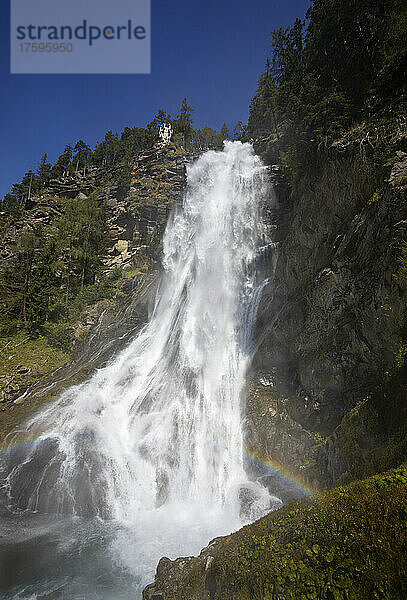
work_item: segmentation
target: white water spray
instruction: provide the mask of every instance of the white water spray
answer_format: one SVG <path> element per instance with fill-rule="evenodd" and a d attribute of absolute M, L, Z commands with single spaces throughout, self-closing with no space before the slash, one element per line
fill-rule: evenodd
<path fill-rule="evenodd" d="M 260 484 L 249 481 L 243 467 L 242 397 L 251 350 L 252 331 L 262 282 L 257 273 L 256 262 L 264 236 L 260 206 L 267 188 L 265 169 L 249 144 L 227 142 L 223 152 L 207 152 L 188 168 L 188 184 L 183 209 L 174 213 L 167 226 L 164 241 L 164 274 L 151 320 L 124 351 L 86 382 L 65 392 L 59 400 L 33 419 L 27 428 L 39 437 L 30 446 L 12 454 L 7 464 L 6 486 L 10 508 L 55 515 L 70 515 L 84 519 L 119 524 L 109 544 L 111 560 L 135 575 L 142 584 L 151 581 L 156 563 L 162 555 L 174 557 L 198 552 L 213 536 L 227 533 L 279 504 Z"/>

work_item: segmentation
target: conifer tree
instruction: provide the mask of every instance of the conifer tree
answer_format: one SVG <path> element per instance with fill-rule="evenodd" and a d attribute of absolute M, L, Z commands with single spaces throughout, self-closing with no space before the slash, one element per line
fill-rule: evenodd
<path fill-rule="evenodd" d="M 58 234 L 64 249 L 64 274 L 66 294 L 66 302 L 68 301 L 70 292 L 83 289 L 84 285 L 94 283 L 95 277 L 101 266 L 101 258 L 105 253 L 109 239 L 107 232 L 107 227 L 103 209 L 93 196 L 86 199 L 77 198 L 69 201 L 64 215 L 60 220 L 58 228 Z"/>
<path fill-rule="evenodd" d="M 19 199 L 16 193 L 9 193 L 4 196 L 2 203 L 2 210 L 11 215 L 17 214 L 21 208 Z"/>
<path fill-rule="evenodd" d="M 52 177 L 57 178 L 67 174 L 72 161 L 73 151 L 73 147 L 69 144 L 65 146 L 64 153 L 60 155 L 57 161 L 53 167 L 52 166 L 51 175 Z"/>
<path fill-rule="evenodd" d="M 82 168 L 84 174 L 86 174 L 86 169 L 90 161 L 92 155 L 92 151 L 89 145 L 86 144 L 83 140 L 79 140 L 76 144 L 73 150 L 74 151 L 73 162 L 75 166 L 75 172 Z"/>
<path fill-rule="evenodd" d="M 245 138 L 247 134 L 247 126 L 243 124 L 243 123 L 240 119 L 236 124 L 233 130 L 233 139 L 236 140 L 244 141 Z"/>
<path fill-rule="evenodd" d="M 37 169 L 37 174 L 39 189 L 43 188 L 48 182 L 51 176 L 52 167 L 51 163 L 47 162 L 47 153 L 44 153 L 41 159 Z"/>
<path fill-rule="evenodd" d="M 223 147 L 223 142 L 231 137 L 230 136 L 229 130 L 226 124 L 227 123 L 224 123 L 221 128 L 219 133 L 217 136 L 217 148 L 222 149 Z"/>
<path fill-rule="evenodd" d="M 185 147 L 192 138 L 193 134 L 193 124 L 192 115 L 194 111 L 192 107 L 188 105 L 187 99 L 185 96 L 182 101 L 180 110 L 178 115 L 174 122 L 174 125 L 177 132 L 181 133 L 183 142 L 183 144 Z"/>

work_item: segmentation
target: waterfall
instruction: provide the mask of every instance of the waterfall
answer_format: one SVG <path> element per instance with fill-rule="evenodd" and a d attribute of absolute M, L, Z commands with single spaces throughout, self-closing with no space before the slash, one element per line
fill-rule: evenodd
<path fill-rule="evenodd" d="M 267 190 L 267 171 L 249 144 L 227 142 L 222 152 L 208 151 L 187 167 L 187 188 L 182 208 L 175 209 L 167 225 L 164 240 L 163 274 L 152 317 L 127 348 L 87 381 L 66 391 L 59 399 L 30 420 L 23 435 L 31 441 L 18 445 L 18 439 L 2 459 L 3 485 L 8 517 L 23 530 L 22 539 L 43 537 L 54 550 L 42 560 L 40 568 L 28 560 L 25 581 L 16 580 L 9 598 L 39 598 L 61 589 L 70 598 L 133 598 L 135 589 L 151 581 L 157 561 L 163 554 L 171 558 L 198 552 L 213 536 L 226 534 L 280 504 L 260 483 L 249 480 L 243 466 L 242 401 L 252 345 L 250 341 L 263 279 L 255 265 L 265 236 L 260 209 Z"/>

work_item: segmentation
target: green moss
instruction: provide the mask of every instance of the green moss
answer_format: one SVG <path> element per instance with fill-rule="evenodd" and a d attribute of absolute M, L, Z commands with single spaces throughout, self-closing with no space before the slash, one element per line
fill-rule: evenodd
<path fill-rule="evenodd" d="M 163 589 L 166 599 L 196 600 L 203 597 L 203 588 L 216 588 L 216 600 L 262 600 L 276 598 L 287 600 L 313 599 L 346 600 L 401 600 L 407 598 L 407 557 L 405 551 L 407 536 L 405 521 L 407 514 L 407 467 L 403 466 L 390 472 L 309 498 L 271 513 L 262 519 L 213 544 L 207 552 L 214 557 L 209 572 L 205 573 L 206 558 L 198 558 L 180 579 L 168 578 L 164 581 L 157 581 L 157 588 Z"/>
<path fill-rule="evenodd" d="M 47 339 L 43 337 L 31 338 L 24 332 L 18 332 L 12 336 L 0 338 L 0 392 L 10 394 L 15 390 L 16 396 L 23 393 L 25 389 L 37 382 L 45 375 L 64 365 L 69 359 L 69 354 L 50 345 Z M 5 436 L 24 420 L 29 413 L 36 409 L 39 400 L 18 405 L 11 402 L 1 402 L 0 407 L 0 440 L 4 439 Z M 42 398 L 41 403 L 47 400 Z"/>
<path fill-rule="evenodd" d="M 357 404 L 343 419 L 335 432 L 335 443 L 340 461 L 348 466 L 343 481 L 355 480 L 396 466 L 407 459 L 407 411 L 406 400 L 407 378 L 407 346 L 402 344 L 396 357 L 392 368 L 384 374 L 382 383 L 368 396 Z"/>
<path fill-rule="evenodd" d="M 368 202 L 369 205 L 371 205 L 378 201 L 381 197 L 382 195 L 382 191 L 380 190 L 376 190 L 371 197 Z"/>

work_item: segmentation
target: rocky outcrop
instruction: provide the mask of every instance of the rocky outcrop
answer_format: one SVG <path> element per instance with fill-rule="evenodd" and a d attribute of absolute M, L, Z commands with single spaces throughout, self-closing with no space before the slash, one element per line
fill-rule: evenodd
<path fill-rule="evenodd" d="M 292 481 L 302 481 L 317 487 L 318 481 L 316 477 L 310 478 L 308 474 L 309 463 L 314 464 L 315 450 L 319 441 L 315 434 L 307 430 L 289 414 L 288 408 L 292 399 L 284 396 L 276 381 L 268 374 L 256 374 L 248 386 L 245 425 L 245 445 L 247 453 L 246 469 L 251 476 L 260 479 L 261 483 L 267 487 L 272 495 L 277 496 L 285 503 L 294 501 L 304 496 L 304 491 L 299 485 L 295 485 Z"/>
<path fill-rule="evenodd" d="M 124 166 L 118 164 L 110 168 L 89 167 L 85 174 L 78 172 L 52 180 L 44 190 L 31 198 L 22 216 L 15 218 L 10 218 L 3 230 L 3 236 L 0 252 L 0 261 L 3 267 L 7 260 L 12 257 L 14 247 L 23 231 L 43 229 L 50 232 L 64 212 L 65 200 L 71 198 L 85 198 L 94 193 L 105 208 L 112 245 L 104 261 L 107 271 L 117 266 L 133 269 L 157 258 L 164 229 L 171 207 L 181 200 L 186 178 L 186 163 L 189 157 L 170 144 L 160 149 L 148 151 L 139 154 L 128 167 L 131 171 L 130 185 L 124 191 L 115 180 L 116 172 Z"/>
<path fill-rule="evenodd" d="M 109 229 L 111 233 L 113 244 L 105 261 L 106 268 L 110 270 L 117 266 L 133 269 L 158 258 L 164 230 L 172 205 L 181 202 L 185 181 L 186 156 L 173 145 L 168 145 L 163 148 L 139 154 L 132 166 L 132 176 L 130 186 L 123 199 L 117 193 L 117 185 L 107 186 L 99 193 L 107 208 Z"/>
<path fill-rule="evenodd" d="M 288 357 L 292 372 L 292 383 L 304 404 L 297 408 L 312 428 L 325 432 L 332 430 L 365 390 L 375 384 L 378 372 L 391 366 L 401 342 L 401 324 L 406 316 L 403 292 L 395 276 L 398 270 L 397 251 L 405 233 L 406 206 L 404 192 L 390 184 L 386 190 L 375 197 L 375 189 L 359 190 L 360 165 L 356 162 L 340 159 L 337 165 L 328 165 L 318 181 L 304 183 L 294 208 L 288 233 L 281 245 L 273 286 L 277 289 L 272 304 L 261 309 L 275 315 L 281 310 L 281 316 L 270 332 L 273 340 L 269 345 L 279 363 L 281 353 Z"/>

